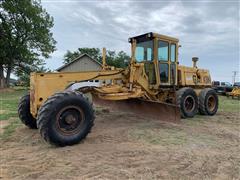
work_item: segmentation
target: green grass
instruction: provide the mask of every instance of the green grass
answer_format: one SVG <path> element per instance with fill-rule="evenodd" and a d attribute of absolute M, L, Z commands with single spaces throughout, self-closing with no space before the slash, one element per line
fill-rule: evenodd
<path fill-rule="evenodd" d="M 10 100 L 14 99 L 19 98 L 27 92 L 27 90 L 25 89 L 13 89 L 12 91 L 8 92 L 0 92 L 0 98 L 1 102 L 3 100 Z"/>
<path fill-rule="evenodd" d="M 26 92 L 26 90 L 15 90 L 12 92 L 1 92 L 0 97 L 0 120 L 7 120 L 12 117 L 17 117 L 17 109 L 19 100 Z"/>
<path fill-rule="evenodd" d="M 18 116 L 17 112 L 8 112 L 10 113 L 6 113 L 0 114 L 0 121 L 3 120 L 8 120 L 13 117 L 17 117 Z"/>
<path fill-rule="evenodd" d="M 5 138 L 10 136 L 21 123 L 18 118 L 17 110 L 18 106 L 19 99 L 27 92 L 25 89 L 19 88 L 21 89 L 17 89 L 7 92 L 0 92 L 0 121 L 9 121 L 9 125 L 8 125 L 2 129 L 4 129 L 4 133 L 0 135 L 0 138 Z"/>
<path fill-rule="evenodd" d="M 226 112 L 240 112 L 240 100 L 234 99 L 233 100 L 230 96 L 229 98 L 225 96 L 219 96 L 219 111 Z"/>
<path fill-rule="evenodd" d="M 5 139 L 11 136 L 13 132 L 14 134 L 15 130 L 15 129 L 21 125 L 21 122 L 17 119 L 19 118 L 16 118 L 12 121 L 11 121 L 9 125 L 3 128 L 4 130 L 3 134 L 0 135 L 0 139 Z"/>

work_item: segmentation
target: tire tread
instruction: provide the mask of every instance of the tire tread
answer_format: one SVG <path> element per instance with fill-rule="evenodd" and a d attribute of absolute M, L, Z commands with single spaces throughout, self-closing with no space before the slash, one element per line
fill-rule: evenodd
<path fill-rule="evenodd" d="M 62 144 L 61 142 L 53 141 L 51 140 L 48 127 L 48 121 L 52 111 L 51 110 L 56 104 L 60 103 L 61 99 L 64 98 L 68 98 L 71 96 L 76 96 L 76 97 L 84 99 L 84 101 L 87 101 L 91 106 L 90 110 L 93 115 L 93 117 L 87 127 L 86 132 L 85 130 L 80 141 L 86 138 L 86 137 L 91 130 L 94 125 L 95 115 L 95 110 L 94 112 L 93 104 L 89 102 L 87 98 L 85 97 L 83 93 L 76 91 L 65 91 L 63 92 L 59 92 L 53 95 L 46 100 L 44 104 L 40 107 L 37 118 L 37 127 L 39 128 L 40 134 L 43 138 L 46 141 L 51 144 L 59 146 L 71 145 L 73 144 Z"/>
<path fill-rule="evenodd" d="M 31 129 L 37 129 L 36 119 L 31 115 L 30 110 L 30 96 L 31 95 L 27 94 L 22 97 L 21 98 L 18 105 L 18 113 L 19 117 L 23 124 L 24 124 Z"/>

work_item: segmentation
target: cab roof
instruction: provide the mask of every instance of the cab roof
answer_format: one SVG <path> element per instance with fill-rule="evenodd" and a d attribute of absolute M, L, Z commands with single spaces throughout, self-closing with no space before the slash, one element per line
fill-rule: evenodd
<path fill-rule="evenodd" d="M 148 39 L 159 38 L 165 40 L 163 39 L 168 40 L 178 43 L 176 42 L 179 42 L 179 39 L 172 37 L 156 33 L 150 32 L 148 33 L 147 33 L 133 37 L 131 37 L 129 38 L 129 42 L 131 43 L 133 39 L 139 40 L 142 39 L 146 39 L 144 38 Z"/>

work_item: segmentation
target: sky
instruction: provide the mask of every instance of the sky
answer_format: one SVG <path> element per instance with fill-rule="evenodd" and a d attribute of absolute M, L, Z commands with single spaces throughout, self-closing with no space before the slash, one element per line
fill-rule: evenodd
<path fill-rule="evenodd" d="M 199 57 L 198 67 L 201 68 L 209 69 L 213 80 L 232 82 L 233 71 L 240 71 L 239 54 L 240 50 L 239 43 L 239 31 L 240 9 L 238 0 L 195 0 L 176 0 L 171 1 L 163 0 L 117 0 L 113 1 L 97 0 L 61 0 L 42 0 L 42 5 L 54 19 L 54 26 L 52 29 L 53 35 L 57 43 L 57 49 L 46 62 L 46 67 L 55 70 L 63 64 L 63 57 L 67 50 L 73 51 L 81 47 L 91 47 L 100 48 L 105 47 L 110 50 L 118 51 L 122 50 L 126 52 L 130 55 L 130 45 L 127 38 L 149 32 L 154 32 L 178 38 L 182 47 L 179 49 L 179 60 L 181 65 L 192 66 L 191 58 L 195 56 Z M 238 72 L 238 80 L 240 72 Z"/>

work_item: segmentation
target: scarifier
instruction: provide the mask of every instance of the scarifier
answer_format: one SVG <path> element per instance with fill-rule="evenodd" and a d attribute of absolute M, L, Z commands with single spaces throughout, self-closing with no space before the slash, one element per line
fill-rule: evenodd
<path fill-rule="evenodd" d="M 105 48 L 103 49 L 102 70 L 98 71 L 80 72 L 33 73 L 31 74 L 30 85 L 30 93 L 21 99 L 19 105 L 19 117 L 25 125 L 31 128 L 38 128 L 42 137 L 48 142 L 60 146 L 73 145 L 84 139 L 91 130 L 94 123 L 95 116 L 92 102 L 85 94 L 92 94 L 93 103 L 99 105 L 108 107 L 115 110 L 130 112 L 161 120 L 180 122 L 180 118 L 190 118 L 195 116 L 197 112 L 204 115 L 213 115 L 217 112 L 218 106 L 218 98 L 215 92 L 211 87 L 211 78 L 208 70 L 198 68 L 197 65 L 198 58 L 193 57 L 193 67 L 188 67 L 179 65 L 178 58 L 179 40 L 175 38 L 155 33 L 147 33 L 134 37 L 128 39 L 131 44 L 131 58 L 128 67 L 124 69 L 112 67 L 106 64 L 106 52 Z M 65 90 L 72 84 L 91 80 L 99 80 L 102 84 L 98 87 L 86 86 L 74 91 Z"/>

